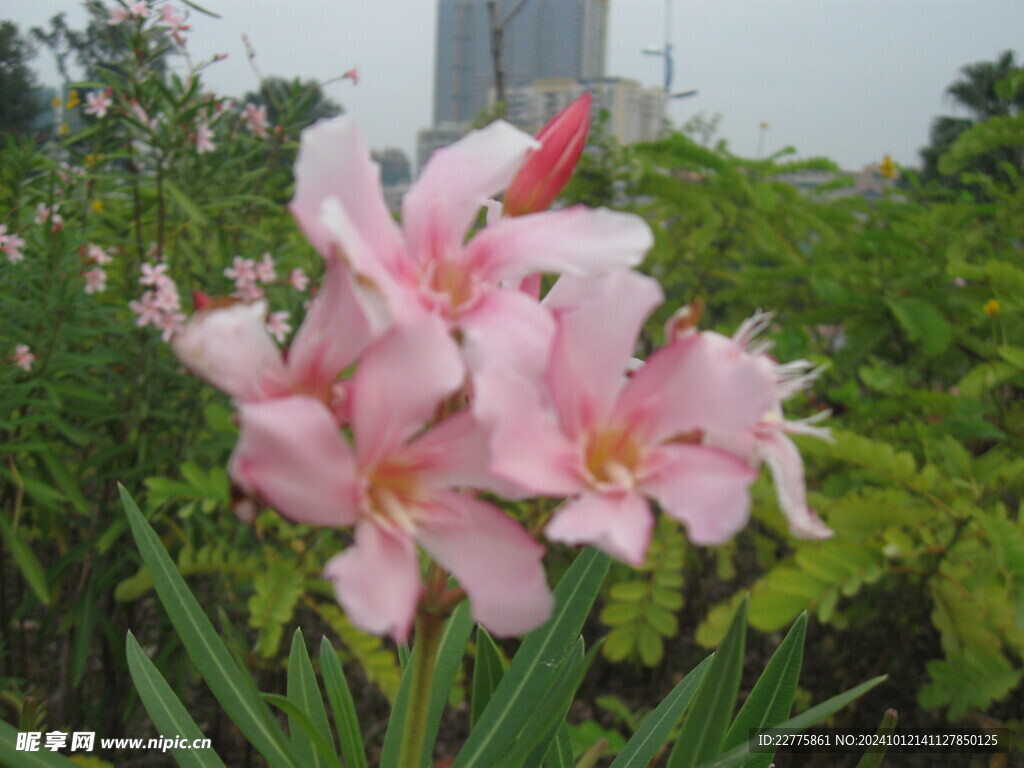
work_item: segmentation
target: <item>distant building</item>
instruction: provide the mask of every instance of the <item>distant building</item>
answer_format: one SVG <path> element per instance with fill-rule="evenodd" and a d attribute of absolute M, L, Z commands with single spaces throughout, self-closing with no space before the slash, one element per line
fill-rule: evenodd
<path fill-rule="evenodd" d="M 524 86 L 540 79 L 567 78 L 575 80 L 595 80 L 604 77 L 609 0 L 498 0 L 499 18 L 506 19 L 519 3 L 523 3 L 504 30 L 502 54 L 508 89 Z M 489 104 L 489 94 L 493 84 L 490 25 L 487 0 L 440 0 L 438 14 L 433 125 L 438 126 L 447 123 L 465 124 L 474 120 Z"/>
<path fill-rule="evenodd" d="M 509 89 L 506 118 L 524 131 L 535 133 L 550 119 L 585 91 L 591 91 L 594 112 L 605 109 L 608 113 L 607 131 L 620 143 L 627 144 L 656 139 L 660 131 L 663 93 L 659 87 L 643 87 L 638 81 L 626 78 L 602 78 L 584 81 L 567 78 L 537 80 L 527 85 Z"/>

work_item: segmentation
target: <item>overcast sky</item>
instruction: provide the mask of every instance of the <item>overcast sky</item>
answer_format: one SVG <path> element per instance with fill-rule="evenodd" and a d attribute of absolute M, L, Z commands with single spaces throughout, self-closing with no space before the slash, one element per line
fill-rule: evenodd
<path fill-rule="evenodd" d="M 698 113 L 723 115 L 719 133 L 736 153 L 753 156 L 757 152 L 759 124 L 766 121 L 765 153 L 792 144 L 801 157 L 825 155 L 854 170 L 889 153 L 901 164 L 916 164 L 933 115 L 956 113 L 942 92 L 964 63 L 993 59 L 1004 49 L 1024 53 L 1024 0 L 673 0 L 671 35 L 676 54 L 675 90 L 699 89 L 699 95 L 672 104 L 671 116 L 677 124 Z M 206 70 L 205 81 L 220 93 L 237 97 L 258 84 L 246 58 L 240 35 L 247 33 L 257 52 L 257 64 L 263 74 L 328 80 L 357 65 L 362 79 L 356 88 L 348 80 L 328 86 L 327 92 L 359 120 L 372 147 L 398 146 L 414 157 L 415 132 L 431 121 L 436 0 L 203 0 L 199 3 L 223 16 L 218 20 L 192 12 L 188 48 L 197 60 L 225 51 L 230 58 Z M 607 74 L 634 78 L 652 86 L 662 82 L 661 59 L 641 54 L 644 47 L 664 44 L 665 0 L 612 0 Z M 85 16 L 75 0 L 3 0 L 0 17 L 14 20 L 24 30 L 63 10 L 80 26 Z M 44 50 L 33 62 L 44 83 L 57 84 L 56 71 Z"/>

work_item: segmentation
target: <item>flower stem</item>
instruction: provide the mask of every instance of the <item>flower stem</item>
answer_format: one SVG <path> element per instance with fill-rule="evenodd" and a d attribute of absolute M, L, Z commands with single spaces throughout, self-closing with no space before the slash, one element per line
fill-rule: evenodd
<path fill-rule="evenodd" d="M 438 650 L 443 630 L 443 618 L 431 611 L 421 611 L 416 620 L 415 631 L 415 644 L 410 662 L 412 675 L 405 721 L 399 753 L 398 768 L 422 768 L 422 757 Z"/>

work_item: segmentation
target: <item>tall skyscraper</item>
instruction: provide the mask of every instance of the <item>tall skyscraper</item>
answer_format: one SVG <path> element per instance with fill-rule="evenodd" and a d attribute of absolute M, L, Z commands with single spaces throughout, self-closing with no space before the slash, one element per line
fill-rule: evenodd
<path fill-rule="evenodd" d="M 604 77 L 608 0 L 498 0 L 498 17 L 503 20 L 522 2 L 504 31 L 502 55 L 508 89 L 525 86 L 539 79 L 570 78 L 579 81 L 597 80 Z M 439 0 L 437 35 L 433 126 L 469 123 L 488 105 L 489 93 L 494 85 L 488 0 Z"/>

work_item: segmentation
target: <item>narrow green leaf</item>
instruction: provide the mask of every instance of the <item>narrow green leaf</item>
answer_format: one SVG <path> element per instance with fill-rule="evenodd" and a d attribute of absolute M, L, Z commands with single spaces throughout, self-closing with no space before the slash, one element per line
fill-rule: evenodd
<path fill-rule="evenodd" d="M 428 768 L 432 768 L 433 762 L 432 757 L 443 712 L 463 658 L 468 640 L 474 624 L 467 601 L 463 601 L 457 607 L 445 625 L 435 661 L 435 673 L 427 722 L 424 746 L 424 765 Z"/>
<path fill-rule="evenodd" d="M 888 675 L 882 675 L 867 681 L 845 692 L 827 700 L 769 730 L 768 733 L 787 732 L 800 732 L 820 722 L 884 681 Z M 698 768 L 733 768 L 746 762 L 751 758 L 753 742 L 749 741 L 701 764 Z"/>
<path fill-rule="evenodd" d="M 76 512 L 83 514 L 88 513 L 90 505 L 85 497 L 77 480 L 65 464 L 57 457 L 52 448 L 47 447 L 36 452 L 56 484 L 67 497 Z"/>
<path fill-rule="evenodd" d="M 13 531 L 5 515 L 0 514 L 0 533 L 15 562 L 32 591 L 44 605 L 49 606 L 51 599 L 45 573 L 37 557 L 18 532 Z"/>
<path fill-rule="evenodd" d="M 290 723 L 295 723 L 306 735 L 312 743 L 321 763 L 328 768 L 343 768 L 332 746 L 324 737 L 308 714 L 304 711 L 290 698 L 276 694 L 262 693 L 261 698 L 287 714 Z M 304 764 L 308 768 L 310 764 Z"/>
<path fill-rule="evenodd" d="M 880 739 L 879 743 L 871 745 L 857 764 L 856 768 L 879 768 L 888 750 L 887 739 Z M 876 733 L 880 736 L 889 736 L 894 733 L 898 719 L 898 715 L 895 709 L 887 709 Z"/>
<path fill-rule="evenodd" d="M 745 596 L 739 605 L 723 641 L 714 655 L 710 665 L 685 719 L 678 739 L 667 764 L 668 768 L 691 768 L 718 754 L 733 712 L 742 670 L 747 618 L 747 597 Z"/>
<path fill-rule="evenodd" d="M 776 725 L 789 716 L 802 665 L 803 647 L 806 634 L 807 614 L 803 613 L 796 621 L 769 661 L 746 701 L 741 708 L 724 740 L 723 749 L 728 750 L 749 740 L 751 732 L 766 729 Z M 774 751 L 756 755 L 744 768 L 766 768 L 771 764 Z"/>
<path fill-rule="evenodd" d="M 158 733 L 168 736 L 181 736 L 191 741 L 206 738 L 159 671 L 140 646 L 130 630 L 126 638 L 126 652 L 129 671 L 136 689 Z M 180 768 L 224 768 L 224 764 L 212 749 L 172 749 L 171 751 Z"/>
<path fill-rule="evenodd" d="M 182 212 L 190 219 L 199 225 L 204 226 L 209 223 L 207 217 L 199 206 L 179 187 L 173 182 L 165 176 L 163 180 L 164 187 L 174 202 Z"/>
<path fill-rule="evenodd" d="M 250 676 L 240 672 L 211 623 L 188 588 L 160 541 L 125 488 L 119 484 L 120 496 L 134 537 L 143 560 L 150 569 L 156 591 L 190 657 L 227 715 L 274 768 L 303 768 L 290 753 L 286 737 L 261 699 L 260 694 Z"/>
<path fill-rule="evenodd" d="M 698 666 L 691 670 L 643 721 L 639 728 L 616 758 L 609 768 L 646 768 L 655 756 L 693 697 L 702 681 L 714 656 L 708 656 Z"/>
<path fill-rule="evenodd" d="M 476 657 L 474 662 L 472 688 L 470 720 L 472 730 L 486 707 L 505 672 L 505 664 L 492 638 L 483 627 L 478 626 L 476 634 Z"/>
<path fill-rule="evenodd" d="M 324 636 L 321 645 L 321 666 L 324 682 L 334 719 L 343 762 L 347 768 L 368 768 L 358 719 L 353 699 L 337 655 L 326 636 Z"/>
<path fill-rule="evenodd" d="M 573 751 L 567 723 L 563 720 L 556 731 L 555 735 L 545 755 L 543 763 L 543 768 L 573 768 Z"/>
<path fill-rule="evenodd" d="M 534 706 L 533 710 L 513 742 L 488 768 L 532 768 L 540 764 L 566 715 L 585 672 L 593 658 L 593 653 L 584 655 L 584 643 L 581 637 L 555 670 L 551 670 L 550 685 Z"/>
<path fill-rule="evenodd" d="M 609 557 L 593 549 L 585 549 L 576 558 L 560 582 L 554 593 L 556 605 L 551 620 L 527 635 L 484 711 L 456 759 L 453 768 L 491 768 L 528 719 L 545 690 L 550 686 L 550 670 L 561 661 L 577 638 L 596 597 L 609 567 Z"/>
<path fill-rule="evenodd" d="M 16 750 L 18 729 L 0 718 L 0 765 L 10 768 L 80 768 L 79 765 L 60 755 L 47 750 L 33 751 Z"/>
<path fill-rule="evenodd" d="M 287 697 L 306 714 L 326 744 L 330 745 L 332 741 L 331 733 L 323 701 L 300 629 L 296 629 L 293 635 L 289 658 L 287 681 Z M 320 768 L 324 765 L 310 739 L 302 730 L 296 721 L 289 719 L 289 730 L 295 754 L 312 768 Z"/>

